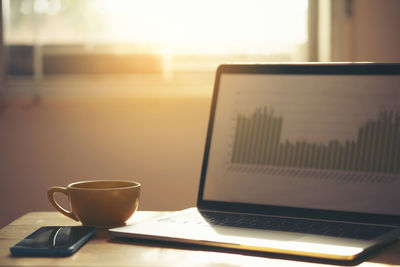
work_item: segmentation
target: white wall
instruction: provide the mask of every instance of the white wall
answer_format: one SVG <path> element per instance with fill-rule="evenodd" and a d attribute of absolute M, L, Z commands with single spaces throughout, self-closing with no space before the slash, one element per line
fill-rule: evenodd
<path fill-rule="evenodd" d="M 396 0 L 332 0 L 332 58 L 333 61 L 346 61 L 359 62 L 363 61 L 376 62 L 400 62 L 400 20 L 399 16 L 400 12 L 400 1 Z"/>
<path fill-rule="evenodd" d="M 75 181 L 90 179 L 133 179 L 141 182 L 143 186 L 139 209 L 152 210 L 175 210 L 195 206 L 211 99 L 199 98 L 182 98 L 140 99 L 136 98 L 120 99 L 91 98 L 83 99 L 68 99 L 45 98 L 36 101 L 38 105 L 33 105 L 30 99 L 13 98 L 6 101 L 4 106 L 0 111 L 0 212 L 0 227 L 27 212 L 41 210 L 54 210 L 48 202 L 46 194 L 48 187 L 54 185 L 63 186 Z"/>
<path fill-rule="evenodd" d="M 354 0 L 354 61 L 368 61 L 391 62 L 400 62 L 400 5 L 400 1 L 396 0 L 385 0 L 381 1 L 377 0 Z"/>

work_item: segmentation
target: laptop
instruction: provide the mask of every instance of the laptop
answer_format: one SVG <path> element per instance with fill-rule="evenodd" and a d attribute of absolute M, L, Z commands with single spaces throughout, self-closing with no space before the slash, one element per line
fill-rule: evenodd
<path fill-rule="evenodd" d="M 235 64 L 220 65 L 217 69 L 196 207 L 170 213 L 166 216 L 109 230 L 113 236 L 196 244 L 238 250 L 285 254 L 340 261 L 353 261 L 397 239 L 400 234 L 400 124 L 400 64 L 353 63 L 353 64 Z"/>

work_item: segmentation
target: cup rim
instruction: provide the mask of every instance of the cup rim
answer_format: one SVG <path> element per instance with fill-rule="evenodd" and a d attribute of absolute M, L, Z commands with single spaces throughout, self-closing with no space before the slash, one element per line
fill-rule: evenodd
<path fill-rule="evenodd" d="M 82 180 L 84 181 L 79 181 L 71 183 L 67 186 L 69 188 L 75 190 L 94 190 L 98 191 L 105 190 L 116 190 L 136 188 L 141 186 L 142 185 L 138 182 L 129 180 Z M 75 187 L 75 185 L 82 184 L 98 183 L 101 182 L 111 182 L 124 183 L 128 183 L 126 184 L 128 185 L 119 187 L 103 188 L 95 188 L 85 187 L 87 188 L 81 187 Z"/>

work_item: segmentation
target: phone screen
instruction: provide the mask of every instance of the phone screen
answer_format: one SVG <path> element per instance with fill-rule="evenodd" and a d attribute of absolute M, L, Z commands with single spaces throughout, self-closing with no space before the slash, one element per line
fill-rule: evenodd
<path fill-rule="evenodd" d="M 95 227 L 71 226 L 73 227 L 65 226 L 50 226 L 40 228 L 28 236 L 12 247 L 10 249 L 12 255 L 18 256 L 27 255 L 62 256 L 70 255 L 80 248 L 83 244 L 91 238 L 95 232 Z"/>

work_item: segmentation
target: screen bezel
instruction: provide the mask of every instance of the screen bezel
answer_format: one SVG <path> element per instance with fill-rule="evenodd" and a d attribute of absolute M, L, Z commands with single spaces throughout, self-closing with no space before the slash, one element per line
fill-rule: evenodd
<path fill-rule="evenodd" d="M 390 75 L 400 75 L 400 63 L 342 63 L 328 64 L 310 63 L 308 64 L 225 64 L 218 67 L 216 73 L 207 133 L 202 166 L 200 184 L 198 193 L 197 206 L 200 210 L 210 210 L 258 214 L 307 218 L 346 221 L 366 223 L 400 225 L 400 216 L 342 211 L 335 211 L 316 209 L 302 208 L 282 206 L 251 204 L 233 202 L 213 201 L 203 199 L 204 190 L 207 168 L 216 109 L 221 75 L 238 73 L 243 74 L 261 74 L 290 75 Z"/>

